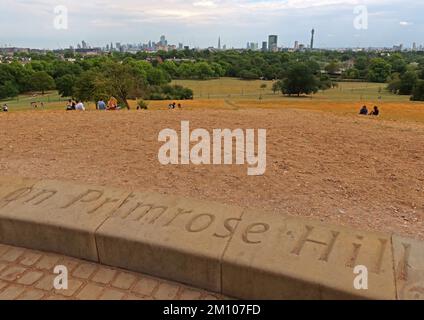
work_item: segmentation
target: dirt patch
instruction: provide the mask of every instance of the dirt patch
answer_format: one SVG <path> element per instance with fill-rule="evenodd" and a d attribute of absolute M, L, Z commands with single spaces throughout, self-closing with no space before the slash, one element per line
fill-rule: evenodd
<path fill-rule="evenodd" d="M 0 114 L 0 170 L 2 175 L 17 175 L 40 178 L 61 179 L 154 191 L 270 210 L 274 212 L 314 218 L 326 222 L 347 225 L 363 229 L 393 232 L 424 240 L 424 125 L 380 120 L 353 116 L 337 116 L 330 113 L 290 109 L 249 109 L 239 110 L 173 110 L 67 113 L 63 111 L 27 112 Z M 179 129 L 181 120 L 189 120 L 191 128 L 204 128 L 210 130 L 217 128 L 264 128 L 268 130 L 267 153 L 267 173 L 263 176 L 257 177 L 247 176 L 247 166 L 182 166 L 161 166 L 156 157 L 161 144 L 157 140 L 158 132 L 165 128 Z"/>

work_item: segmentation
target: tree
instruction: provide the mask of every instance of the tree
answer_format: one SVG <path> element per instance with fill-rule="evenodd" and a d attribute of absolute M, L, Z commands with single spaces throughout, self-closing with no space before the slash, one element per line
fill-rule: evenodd
<path fill-rule="evenodd" d="M 355 68 L 351 68 L 347 70 L 342 74 L 343 78 L 348 79 L 358 79 L 360 78 L 360 74 L 358 69 Z"/>
<path fill-rule="evenodd" d="M 387 81 L 391 74 L 391 65 L 383 59 L 379 58 L 374 58 L 371 62 L 368 72 L 368 80 L 372 82 L 377 82 L 382 83 L 387 82 Z"/>
<path fill-rule="evenodd" d="M 215 73 L 211 66 L 206 62 L 199 62 L 194 65 L 194 71 L 197 78 L 203 80 L 211 78 L 215 76 Z"/>
<path fill-rule="evenodd" d="M 0 99 L 11 98 L 16 96 L 20 93 L 19 92 L 17 85 L 12 81 L 6 81 L 4 84 L 0 85 Z"/>
<path fill-rule="evenodd" d="M 412 92 L 412 95 L 411 100 L 414 101 L 424 101 L 424 80 L 418 80 Z"/>
<path fill-rule="evenodd" d="M 281 81 L 277 81 L 273 83 L 272 88 L 273 93 L 276 94 L 276 92 L 281 90 Z"/>
<path fill-rule="evenodd" d="M 161 85 L 169 83 L 171 79 L 168 73 L 165 71 L 161 69 L 157 68 L 153 68 L 147 71 L 147 80 L 150 85 Z"/>
<path fill-rule="evenodd" d="M 407 68 L 407 64 L 405 60 L 401 54 L 399 53 L 397 53 L 390 57 L 390 61 L 392 68 L 393 72 L 397 72 L 401 74 L 405 73 Z"/>
<path fill-rule="evenodd" d="M 328 74 L 335 74 L 339 72 L 340 70 L 340 63 L 337 61 L 331 61 L 327 66 L 326 64 L 325 69 Z"/>
<path fill-rule="evenodd" d="M 54 80 L 47 72 L 43 71 L 39 71 L 32 74 L 32 75 L 30 79 L 32 90 L 37 91 L 41 91 L 44 96 L 45 91 L 54 89 L 55 87 L 55 82 Z"/>
<path fill-rule="evenodd" d="M 412 91 L 416 84 L 418 80 L 418 77 L 415 71 L 408 71 L 400 77 L 400 81 L 399 92 L 400 95 L 411 95 Z"/>
<path fill-rule="evenodd" d="M 77 100 L 84 101 L 92 101 L 96 103 L 99 98 L 103 98 L 110 97 L 110 95 L 106 93 L 106 90 L 100 86 L 98 79 L 102 77 L 101 73 L 94 69 L 93 70 L 85 71 L 76 79 L 75 84 L 72 90 L 74 96 Z"/>
<path fill-rule="evenodd" d="M 290 96 L 294 94 L 298 96 L 302 94 L 308 94 L 317 92 L 319 88 L 319 83 L 313 72 L 306 64 L 302 63 L 297 63 L 289 67 L 286 78 L 282 80 L 281 85 L 281 89 L 282 93 Z"/>
<path fill-rule="evenodd" d="M 135 68 L 128 64 L 122 64 L 114 62 L 109 62 L 103 67 L 104 69 L 101 79 L 97 79 L 95 83 L 97 88 L 101 88 L 110 95 L 114 96 L 125 105 L 128 110 L 131 109 L 127 99 L 135 99 L 142 96 L 145 92 L 146 86 L 146 82 L 142 74 Z"/>
<path fill-rule="evenodd" d="M 74 89 L 76 82 L 77 79 L 75 75 L 69 74 L 58 78 L 55 80 L 56 84 L 56 87 L 59 93 L 62 97 L 73 97 L 74 95 Z"/>
<path fill-rule="evenodd" d="M 367 76 L 369 64 L 368 58 L 365 56 L 360 56 L 355 60 L 354 67 L 357 71 L 358 69 L 359 76 L 360 78 L 364 78 Z"/>
<path fill-rule="evenodd" d="M 165 61 L 164 63 L 159 66 L 168 73 L 172 78 L 176 78 L 178 73 L 178 68 L 176 64 L 172 61 Z"/>

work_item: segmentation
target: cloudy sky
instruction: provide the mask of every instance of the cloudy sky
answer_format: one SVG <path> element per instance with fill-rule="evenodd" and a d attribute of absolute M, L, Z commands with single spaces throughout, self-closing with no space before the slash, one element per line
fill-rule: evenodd
<path fill-rule="evenodd" d="M 218 36 L 222 37 L 222 43 L 230 47 L 245 47 L 246 42 L 260 42 L 266 39 L 268 34 L 277 34 L 279 38 L 279 45 L 292 46 L 295 40 L 308 44 L 311 29 L 316 28 L 316 47 L 390 46 L 402 43 L 409 48 L 413 42 L 424 45 L 424 0 L 153 0 L 0 0 L 0 46 L 9 45 L 39 48 L 65 48 L 84 40 L 93 46 L 104 45 L 111 42 L 136 43 L 152 40 L 157 41 L 163 33 L 172 44 L 182 42 L 186 45 L 203 47 L 217 46 Z M 59 30 L 54 28 L 56 6 L 65 6 L 68 11 L 68 30 Z M 359 6 L 366 6 L 368 13 L 368 29 L 357 29 L 354 25 L 355 18 L 364 10 L 354 11 Z"/>

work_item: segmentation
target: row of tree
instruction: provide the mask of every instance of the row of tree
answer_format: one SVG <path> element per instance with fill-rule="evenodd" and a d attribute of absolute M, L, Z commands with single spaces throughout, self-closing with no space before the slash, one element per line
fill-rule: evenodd
<path fill-rule="evenodd" d="M 151 53 L 140 52 L 136 54 L 118 53 L 91 58 L 74 56 L 72 52 L 66 52 L 65 56 L 75 58 L 73 62 L 63 61 L 51 51 L 44 55 L 36 54 L 16 54 L 17 61 L 10 64 L 0 64 L 0 98 L 13 97 L 20 93 L 31 91 L 44 91 L 57 88 L 62 95 L 87 98 L 87 83 L 95 88 L 95 95 L 104 94 L 112 80 L 110 75 L 116 74 L 117 78 L 136 80 L 137 89 L 127 90 L 149 98 L 158 99 L 173 96 L 175 91 L 175 96 L 190 96 L 190 92 L 181 95 L 181 89 L 171 90 L 164 88 L 173 79 L 197 79 L 202 80 L 226 76 L 244 79 L 280 79 L 274 86 L 275 91 L 281 90 L 285 94 L 294 94 L 311 93 L 333 86 L 333 81 L 346 79 L 388 83 L 388 88 L 392 93 L 412 95 L 413 100 L 422 100 L 422 91 L 424 76 L 424 54 L 417 52 L 402 53 L 348 52 L 323 51 L 283 53 L 232 50 L 215 52 L 207 50 L 184 50 L 178 51 Z M 23 65 L 18 59 L 26 59 L 31 61 Z M 302 83 L 302 90 L 298 89 L 300 83 Z"/>

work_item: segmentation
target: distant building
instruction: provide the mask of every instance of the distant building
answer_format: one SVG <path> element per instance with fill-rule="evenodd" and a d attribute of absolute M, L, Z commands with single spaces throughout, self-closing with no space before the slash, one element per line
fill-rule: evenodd
<path fill-rule="evenodd" d="M 101 48 L 80 48 L 75 50 L 75 53 L 85 56 L 94 56 L 101 55 L 102 51 Z"/>
<path fill-rule="evenodd" d="M 315 31 L 313 28 L 311 32 L 311 36 L 310 49 L 313 50 L 314 48 L 314 41 Z"/>
<path fill-rule="evenodd" d="M 403 44 L 399 44 L 401 45 L 394 45 L 393 47 L 393 51 L 403 51 Z"/>
<path fill-rule="evenodd" d="M 219 36 L 218 43 L 218 50 L 221 50 L 221 39 Z"/>
<path fill-rule="evenodd" d="M 268 49 L 270 52 L 274 52 L 278 50 L 278 36 L 276 35 L 269 35 L 268 48 Z"/>
<path fill-rule="evenodd" d="M 265 41 L 262 42 L 262 48 L 260 49 L 264 52 L 266 52 L 268 49 L 268 43 Z"/>
<path fill-rule="evenodd" d="M 159 45 L 163 47 L 166 47 L 168 45 L 168 41 L 166 39 L 165 35 L 162 35 L 160 38 L 160 40 Z"/>
<path fill-rule="evenodd" d="M 248 42 L 246 48 L 248 50 L 250 50 L 254 51 L 258 50 L 259 46 L 258 43 L 250 42 Z"/>

